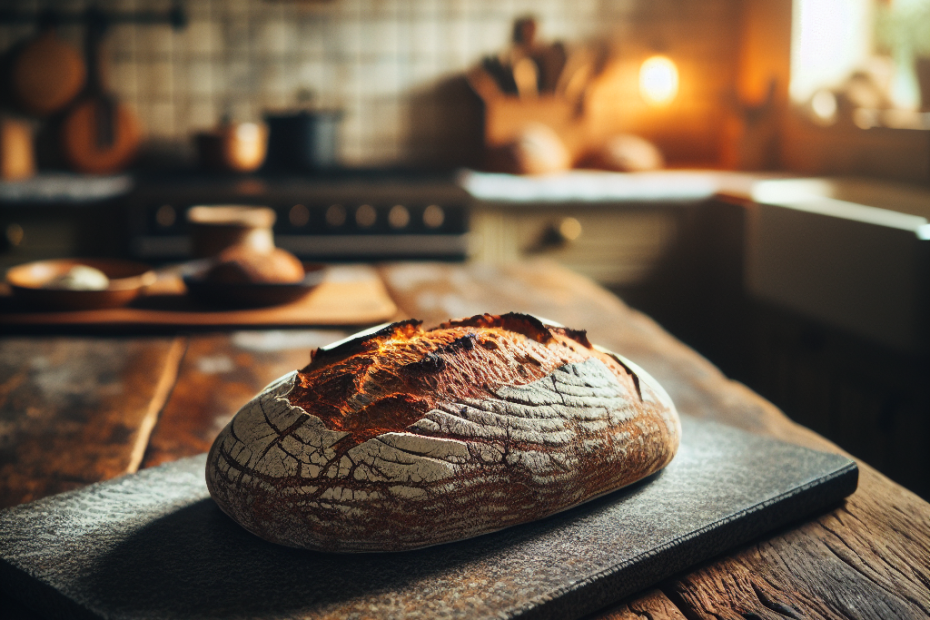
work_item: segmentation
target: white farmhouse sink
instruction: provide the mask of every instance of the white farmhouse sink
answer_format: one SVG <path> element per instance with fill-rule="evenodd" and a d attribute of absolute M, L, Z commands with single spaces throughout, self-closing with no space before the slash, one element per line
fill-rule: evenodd
<path fill-rule="evenodd" d="M 764 181 L 755 185 L 747 235 L 745 283 L 748 291 L 757 297 L 896 349 L 912 352 L 927 352 L 930 327 L 930 191 L 860 180 L 801 179 Z"/>

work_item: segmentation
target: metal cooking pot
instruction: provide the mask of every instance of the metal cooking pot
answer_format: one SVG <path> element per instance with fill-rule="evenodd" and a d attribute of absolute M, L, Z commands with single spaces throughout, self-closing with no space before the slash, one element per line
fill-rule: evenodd
<path fill-rule="evenodd" d="M 304 111 L 286 114 L 269 114 L 264 117 L 269 129 L 268 150 L 265 168 L 269 170 L 321 170 L 337 166 L 338 148 L 338 126 L 342 116 L 342 111 L 320 111 Z"/>

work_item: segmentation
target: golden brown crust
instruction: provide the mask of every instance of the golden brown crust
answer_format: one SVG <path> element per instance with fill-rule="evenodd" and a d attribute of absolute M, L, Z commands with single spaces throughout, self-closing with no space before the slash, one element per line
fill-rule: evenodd
<path fill-rule="evenodd" d="M 639 388 L 634 374 L 612 357 L 593 348 L 583 331 L 545 325 L 538 318 L 523 314 L 510 313 L 499 316 L 486 314 L 444 323 L 432 329 L 423 330 L 419 321 L 406 321 L 392 324 L 364 338 L 352 340 L 331 350 L 316 350 L 308 366 L 298 371 L 297 384 L 289 397 L 290 402 L 317 417 L 330 429 L 351 432 L 347 444 L 356 445 L 384 433 L 403 430 L 439 403 L 485 398 L 505 386 L 520 386 L 541 379 L 560 367 L 595 357 L 604 363 L 621 383 L 638 392 Z"/>

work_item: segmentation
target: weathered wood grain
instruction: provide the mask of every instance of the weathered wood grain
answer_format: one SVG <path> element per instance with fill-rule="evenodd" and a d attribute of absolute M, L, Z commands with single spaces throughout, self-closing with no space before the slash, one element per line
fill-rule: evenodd
<path fill-rule="evenodd" d="M 4 338 L 0 347 L 0 506 L 10 506 L 134 471 L 138 468 L 153 425 L 173 384 L 184 345 L 182 338 L 102 339 L 67 337 Z"/>
<path fill-rule="evenodd" d="M 614 605 L 602 611 L 592 615 L 586 616 L 584 620 L 687 620 L 678 608 L 659 590 L 651 590 L 641 594 L 631 601 Z"/>
<path fill-rule="evenodd" d="M 650 594 L 627 602 L 628 612 L 664 598 L 663 606 L 674 604 L 686 618 L 891 618 L 928 617 L 930 607 L 930 505 L 860 462 L 861 488 L 838 509 L 751 545 L 661 586 L 662 595 Z M 591 339 L 637 362 L 663 384 L 682 413 L 718 421 L 813 448 L 840 452 L 832 443 L 790 421 L 778 409 L 742 385 L 727 379 L 710 363 L 657 326 L 651 319 L 633 310 L 595 284 L 550 263 L 530 263 L 501 268 L 485 266 L 395 265 L 382 270 L 390 290 L 404 313 L 431 321 L 482 312 L 522 311 L 538 314 L 575 328 L 587 329 Z M 598 617 L 609 618 L 614 611 L 607 610 Z"/>
<path fill-rule="evenodd" d="M 340 330 L 300 330 L 296 331 L 249 331 L 191 336 L 174 388 L 151 436 L 142 466 L 147 467 L 208 451 L 217 435 L 241 407 L 273 380 L 308 363 L 312 350 L 349 335 Z"/>
<path fill-rule="evenodd" d="M 862 468 L 859 490 L 840 508 L 788 531 L 759 542 L 701 568 L 686 577 L 663 586 L 663 590 L 695 618 L 740 620 L 752 614 L 761 618 L 878 618 L 913 619 L 930 617 L 930 561 L 930 511 L 921 499 L 889 481 L 870 468 Z"/>

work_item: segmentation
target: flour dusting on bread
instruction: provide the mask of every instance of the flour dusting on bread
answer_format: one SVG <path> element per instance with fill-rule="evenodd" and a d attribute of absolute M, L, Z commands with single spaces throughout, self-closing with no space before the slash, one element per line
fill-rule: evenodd
<path fill-rule="evenodd" d="M 658 472 L 672 460 L 679 443 L 680 425 L 672 402 L 653 379 L 622 358 L 592 346 L 583 332 L 550 325 L 526 314 L 478 315 L 424 330 L 418 321 L 400 322 L 315 352 L 309 365 L 281 378 L 243 407 L 215 441 L 208 458 L 207 484 L 218 505 L 241 525 L 265 539 L 290 546 L 329 551 L 400 551 L 464 539 L 552 515 Z"/>

